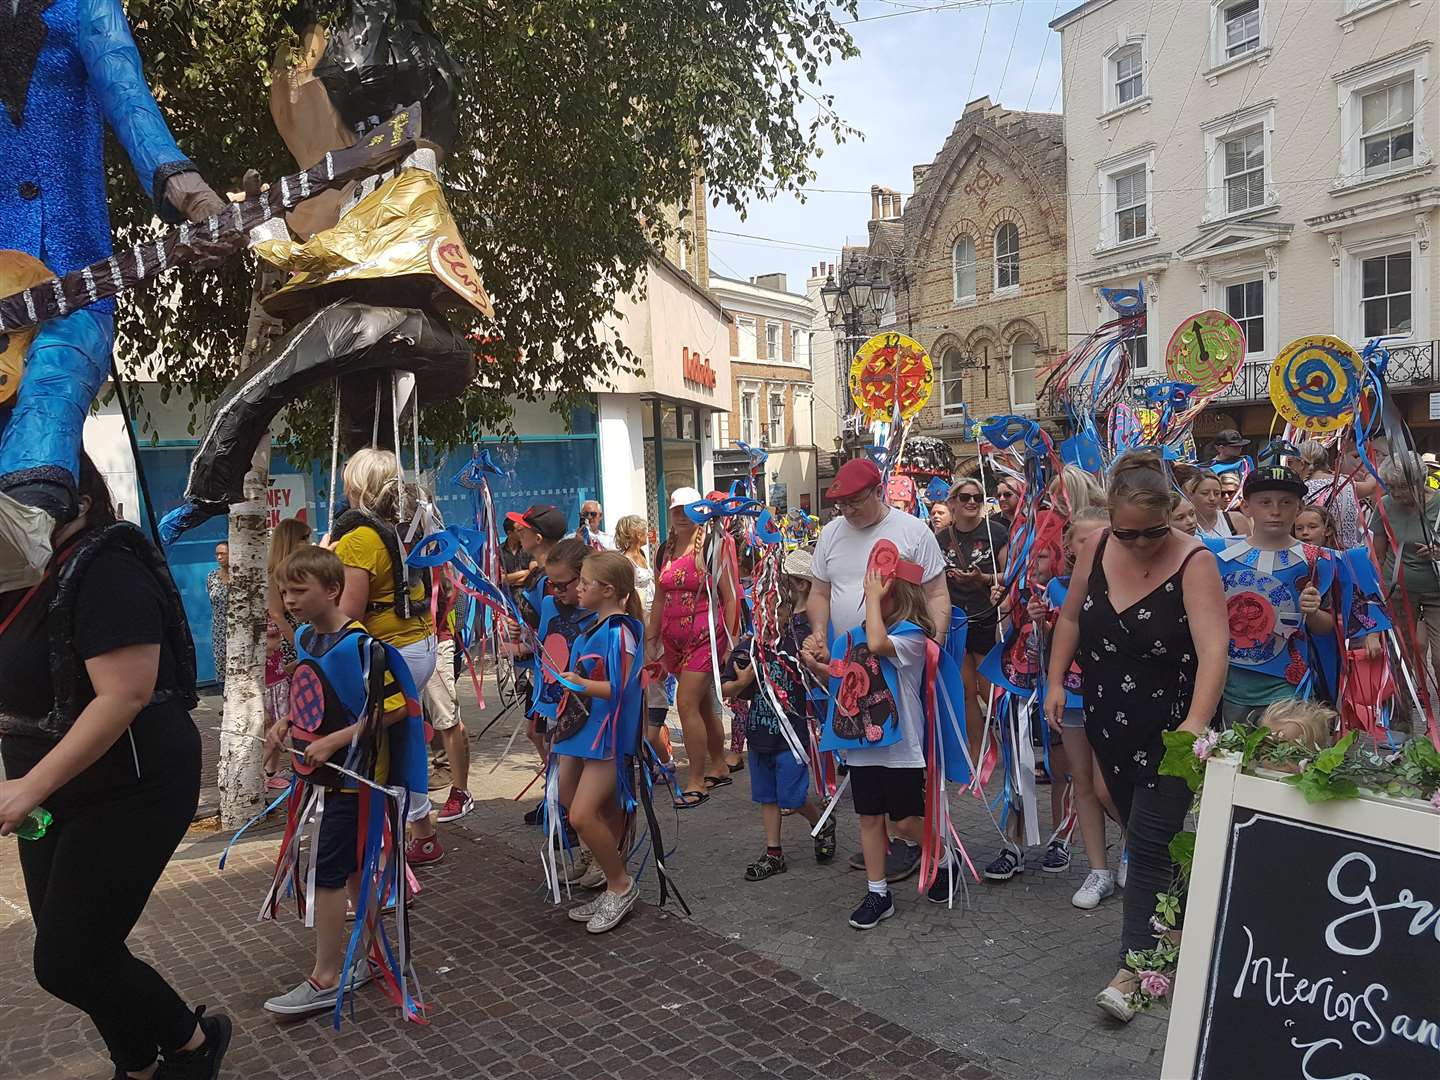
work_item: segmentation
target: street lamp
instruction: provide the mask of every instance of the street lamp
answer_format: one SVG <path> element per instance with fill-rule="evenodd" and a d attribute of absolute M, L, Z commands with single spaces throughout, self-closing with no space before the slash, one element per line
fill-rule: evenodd
<path fill-rule="evenodd" d="M 838 283 L 832 272 L 819 292 L 830 329 L 837 334 L 837 401 L 848 399 L 848 381 L 851 359 L 868 335 L 867 323 L 876 327 L 888 303 L 891 287 L 877 269 L 862 268 L 858 259 L 841 268 Z"/>

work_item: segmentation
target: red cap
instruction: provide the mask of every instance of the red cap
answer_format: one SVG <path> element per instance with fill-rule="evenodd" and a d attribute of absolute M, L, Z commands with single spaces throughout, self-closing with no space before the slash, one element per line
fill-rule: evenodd
<path fill-rule="evenodd" d="M 879 572 L 886 582 L 898 578 L 917 586 L 922 584 L 923 574 L 923 567 L 918 563 L 901 558 L 894 542 L 887 539 L 881 539 L 874 544 L 868 560 L 867 571 L 872 570 Z"/>
<path fill-rule="evenodd" d="M 832 500 L 852 497 L 879 485 L 881 481 L 881 474 L 875 463 L 867 458 L 858 458 L 846 462 L 839 468 L 833 481 L 826 491 L 826 496 Z"/>

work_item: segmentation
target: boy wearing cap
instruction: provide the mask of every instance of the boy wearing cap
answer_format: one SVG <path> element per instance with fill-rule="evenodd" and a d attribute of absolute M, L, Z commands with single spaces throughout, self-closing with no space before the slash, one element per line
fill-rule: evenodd
<path fill-rule="evenodd" d="M 1218 474 L 1238 470 L 1244 475 L 1254 471 L 1256 462 L 1244 451 L 1250 446 L 1250 440 L 1245 439 L 1236 429 L 1224 429 L 1218 433 L 1212 445 L 1214 460 L 1204 467 Z"/>
<path fill-rule="evenodd" d="M 1289 468 L 1277 465 L 1258 468 L 1247 477 L 1243 487 L 1244 511 L 1254 524 L 1250 537 L 1203 539 L 1217 559 L 1229 610 L 1229 666 L 1220 713 L 1225 727 L 1244 722 L 1254 723 L 1266 707 L 1275 701 L 1313 697 L 1333 703 L 1336 663 L 1333 634 L 1334 620 L 1326 602 L 1335 579 L 1334 560 L 1328 550 L 1296 541 L 1291 532 L 1306 492 L 1306 484 Z"/>

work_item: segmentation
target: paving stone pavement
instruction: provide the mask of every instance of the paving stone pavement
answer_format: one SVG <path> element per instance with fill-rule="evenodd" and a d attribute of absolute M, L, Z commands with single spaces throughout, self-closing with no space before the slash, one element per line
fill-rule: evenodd
<path fill-rule="evenodd" d="M 1118 897 L 1089 913 L 1072 908 L 1068 898 L 1083 878 L 1083 855 L 1066 874 L 1044 874 L 1033 856 L 1027 873 L 1002 886 L 971 883 L 963 902 L 951 911 L 916 896 L 913 881 L 897 886 L 898 915 L 870 933 L 856 933 L 844 920 L 864 891 L 863 877 L 844 866 L 859 839 L 848 801 L 837 808 L 842 850 L 832 866 L 816 866 L 802 820 L 784 822 L 789 873 L 757 884 L 742 879 L 764 840 L 745 772 L 697 810 L 661 815 L 672 871 L 694 914 L 644 905 L 619 932 L 592 939 L 547 903 L 540 888 L 539 831 L 520 820 L 538 796 L 515 797 L 533 777 L 533 754 L 523 737 L 494 772 L 513 725 L 508 716 L 473 743 L 475 812 L 441 831 L 448 849 L 444 864 L 421 875 L 425 890 L 414 910 L 420 978 L 439 1006 L 430 1029 L 403 1024 L 378 990 L 362 991 L 356 1018 L 336 1036 L 322 1019 L 280 1026 L 259 1008 L 262 999 L 298 980 L 310 940 L 294 918 L 258 925 L 253 919 L 274 852 L 274 831 L 238 844 L 223 875 L 214 870 L 221 839 L 193 833 L 174 859 L 131 943 L 173 979 L 183 995 L 227 1009 L 241 1028 L 230 1060 L 249 1077 L 333 1075 L 337 1064 L 375 1075 L 471 1077 L 650 1076 L 1004 1077 L 1013 1080 L 1159 1076 L 1165 1014 L 1142 1015 L 1126 1028 L 1102 1018 L 1090 1001 L 1114 970 L 1120 911 Z M 13 848 L 0 847 L 0 1068 L 0 1075 L 98 1078 L 107 1074 L 98 1040 L 73 1010 L 53 1006 L 29 975 L 30 928 Z M 953 798 L 957 827 L 977 864 L 993 855 L 996 833 L 973 799 Z M 206 745 L 203 802 L 213 804 L 219 699 L 206 698 L 196 714 Z M 486 724 L 471 695 L 461 708 L 472 733 Z M 655 900 L 653 873 L 645 874 L 646 901 Z M 592 988 L 575 984 L 602 971 Z"/>
<path fill-rule="evenodd" d="M 841 850 L 833 865 L 817 867 L 803 820 L 796 817 L 783 821 L 788 873 L 759 883 L 744 882 L 743 869 L 764 850 L 759 811 L 749 800 L 749 775 L 743 772 L 699 808 L 660 816 L 666 844 L 676 846 L 667 864 L 689 904 L 696 923 L 798 972 L 807 981 L 969 1056 L 1011 1080 L 1158 1077 L 1164 1046 L 1167 1014 L 1162 1009 L 1120 1026 L 1094 1008 L 1093 996 L 1113 976 L 1118 960 L 1121 906 L 1119 893 L 1089 913 L 1069 903 L 1089 867 L 1078 849 L 1070 870 L 1055 875 L 1039 870 L 1039 850 L 1031 852 L 1027 871 L 1005 884 L 971 883 L 953 911 L 917 896 L 915 880 L 894 886 L 899 912 L 872 932 L 856 933 L 845 921 L 865 890 L 863 875 L 845 866 L 858 844 L 858 825 L 848 794 L 836 809 Z M 515 725 L 506 716 L 475 744 L 471 783 L 477 810 L 456 824 L 478 834 L 498 837 L 531 857 L 531 876 L 539 875 L 540 830 L 523 824 L 522 815 L 538 801 L 538 783 L 521 803 L 512 800 L 533 777 L 535 755 L 522 735 L 497 771 L 492 771 Z M 956 827 L 979 870 L 998 850 L 998 834 L 976 799 L 951 795 Z M 463 711 L 471 732 L 479 732 L 490 714 L 480 719 L 472 691 Z M 1042 815 L 1049 828 L 1048 788 L 1040 787 Z M 679 729 L 672 711 L 670 731 L 683 761 Z M 1118 831 L 1111 830 L 1112 856 L 1118 852 Z"/>
<path fill-rule="evenodd" d="M 276 923 L 258 923 L 253 916 L 271 871 L 277 831 L 237 844 L 223 873 L 215 869 L 222 838 L 192 833 L 170 864 L 130 942 L 133 950 L 163 972 L 187 1000 L 229 1013 L 237 1030 L 222 1076 L 269 1080 L 356 1075 L 390 1078 L 660 1078 L 741 1077 L 992 1080 L 993 1074 L 947 1048 L 842 999 L 752 950 L 645 905 L 612 935 L 593 936 L 540 898 L 521 855 L 492 838 L 451 831 L 444 863 L 423 873 L 422 892 L 412 914 L 421 982 L 434 1005 L 429 1026 L 407 1024 L 375 985 L 359 991 L 355 1013 L 336 1034 L 325 1016 L 282 1025 L 260 1009 L 263 999 L 298 982 L 308 967 L 312 939 L 292 913 Z M 7 840 L 0 861 L 0 1075 L 45 1080 L 100 1080 L 112 1071 L 90 1023 L 34 986 L 30 958 L 34 937 L 14 849 Z"/>

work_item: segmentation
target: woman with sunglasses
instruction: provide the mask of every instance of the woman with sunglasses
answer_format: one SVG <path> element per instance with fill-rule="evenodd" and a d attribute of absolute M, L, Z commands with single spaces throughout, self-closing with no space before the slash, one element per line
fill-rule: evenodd
<path fill-rule="evenodd" d="M 951 488 L 948 503 L 952 524 L 936 536 L 947 563 L 946 579 L 952 606 L 963 609 L 969 617 L 962 671 L 968 702 L 968 717 L 978 718 L 967 724 L 967 738 L 972 759 L 977 761 L 983 735 L 983 698 L 990 693 L 990 684 L 979 675 L 978 665 L 996 644 L 997 615 L 990 593 L 1004 572 L 1008 551 L 1008 529 L 997 517 L 985 515 L 983 489 L 978 479 L 971 477 L 959 479 Z"/>
<path fill-rule="evenodd" d="M 1073 660 L 1081 667 L 1086 730 L 1114 803 L 1127 827 L 1128 881 L 1125 893 L 1119 971 L 1095 999 L 1102 1011 L 1123 1022 L 1134 1016 L 1127 997 L 1138 988 L 1138 976 L 1123 965 L 1126 951 L 1153 948 L 1152 918 L 1157 896 L 1172 883 L 1169 843 L 1182 828 L 1192 798 L 1184 780 L 1157 773 L 1164 752 L 1163 733 L 1178 728 L 1198 735 L 1206 730 L 1219 702 L 1228 666 L 1228 620 L 1217 564 L 1199 541 L 1170 528 L 1170 483 L 1158 454 L 1133 450 L 1121 456 L 1113 467 L 1109 489 L 1111 526 L 1096 543 L 1079 552 L 1072 582 L 1055 629 L 1048 673 L 1047 718 L 1058 726 L 1065 706 L 1064 677 Z"/>

